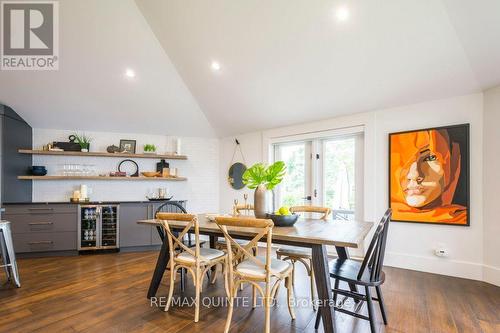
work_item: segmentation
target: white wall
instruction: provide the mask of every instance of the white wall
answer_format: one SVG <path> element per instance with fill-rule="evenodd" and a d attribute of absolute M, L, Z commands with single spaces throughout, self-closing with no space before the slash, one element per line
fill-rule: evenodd
<path fill-rule="evenodd" d="M 219 139 L 184 137 L 181 141 L 181 153 L 188 156 L 188 160 L 168 161 L 172 167 L 177 167 L 180 176 L 185 176 L 189 180 L 185 182 L 143 181 L 65 181 L 33 181 L 33 202 L 58 201 L 68 201 L 72 191 L 76 189 L 83 183 L 87 184 L 92 190 L 91 199 L 96 201 L 113 200 L 125 201 L 130 200 L 145 200 L 148 193 L 160 187 L 167 187 L 175 199 L 183 199 L 188 200 L 188 210 L 196 212 L 216 211 L 219 206 Z M 143 144 L 150 143 L 155 144 L 159 153 L 173 151 L 173 138 L 168 136 L 124 133 L 86 132 L 93 140 L 91 144 L 91 151 L 106 151 L 106 147 L 112 144 L 119 145 L 120 139 L 130 139 L 137 140 L 137 152 L 143 152 Z M 55 175 L 61 172 L 62 164 L 94 164 L 99 173 L 107 173 L 117 170 L 118 164 L 125 158 L 76 157 L 33 155 L 33 165 L 46 165 L 49 174 Z M 34 148 L 41 149 L 43 145 L 53 141 L 67 141 L 68 136 L 75 131 L 63 130 L 34 129 L 33 136 Z M 140 171 L 155 171 L 158 160 L 154 159 L 133 159 L 138 163 Z"/>
<path fill-rule="evenodd" d="M 374 163 L 377 169 L 376 186 L 377 199 L 376 205 L 379 216 L 387 206 L 388 188 L 387 170 L 388 166 L 388 133 L 398 131 L 465 123 L 470 123 L 470 223 L 470 227 L 417 224 L 415 223 L 392 223 L 388 239 L 386 263 L 395 266 L 481 280 L 482 276 L 483 248 L 482 187 L 482 145 L 483 105 L 482 94 L 476 94 L 386 110 L 377 111 L 376 129 L 377 135 L 375 150 L 377 157 Z M 434 256 L 432 252 L 440 243 L 449 250 L 450 254 L 448 258 L 439 258 Z"/>
<path fill-rule="evenodd" d="M 498 202 L 498 191 L 500 187 L 500 180 L 499 176 L 500 166 L 500 150 L 499 146 L 500 140 L 500 86 L 489 90 L 484 93 L 484 153 L 483 167 L 484 205 L 484 280 L 500 286 L 500 206 Z"/>
<path fill-rule="evenodd" d="M 257 146 L 260 142 L 258 133 L 238 136 L 238 138 L 249 137 L 255 146 L 246 148 L 253 159 L 261 154 L 261 161 L 265 159 L 266 142 L 269 138 L 332 129 L 361 125 L 365 126 L 364 219 L 368 221 L 378 221 L 387 207 L 388 189 L 388 136 L 389 132 L 465 123 L 471 123 L 471 227 L 465 227 L 403 223 L 392 223 L 387 248 L 386 264 L 394 266 L 481 280 L 483 275 L 483 248 L 482 189 L 482 155 L 483 97 L 481 93 L 447 99 L 335 118 L 323 121 L 276 129 L 262 132 L 263 141 L 260 150 Z M 231 205 L 235 192 L 228 189 L 225 179 L 221 178 L 221 208 L 226 209 Z M 227 143 L 232 138 L 222 139 L 220 158 L 222 167 L 231 159 L 232 149 Z M 450 252 L 449 258 L 437 258 L 432 253 L 439 244 L 443 244 Z"/>
<path fill-rule="evenodd" d="M 243 196 L 246 192 L 249 196 L 249 202 L 253 202 L 253 190 L 246 189 L 246 187 L 240 190 L 235 190 L 230 187 L 228 181 L 228 172 L 231 165 L 231 161 L 235 147 L 235 138 L 237 138 L 240 143 L 247 167 L 248 167 L 258 162 L 262 161 L 262 133 L 257 132 L 231 137 L 220 139 L 220 151 L 224 153 L 220 155 L 220 168 L 219 172 L 220 186 L 220 212 L 231 213 L 234 199 L 239 200 L 240 204 L 244 202 Z M 238 151 L 235 155 L 233 163 L 238 162 L 242 162 L 241 154 Z"/>

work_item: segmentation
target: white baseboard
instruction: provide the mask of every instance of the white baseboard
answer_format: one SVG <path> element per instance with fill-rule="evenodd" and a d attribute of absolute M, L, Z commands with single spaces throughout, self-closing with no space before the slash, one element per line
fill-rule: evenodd
<path fill-rule="evenodd" d="M 384 264 L 388 266 L 420 271 L 438 274 L 458 277 L 483 281 L 483 265 L 475 263 L 455 260 L 444 258 L 418 256 L 400 253 L 386 252 Z"/>
<path fill-rule="evenodd" d="M 418 256 L 408 254 L 391 252 L 386 252 L 384 263 L 385 266 L 401 268 L 437 274 L 457 277 L 482 281 L 495 285 L 500 286 L 500 268 L 497 267 L 470 262 L 456 260 L 445 258 Z"/>
<path fill-rule="evenodd" d="M 498 286 L 500 286 L 500 268 L 488 265 L 483 265 L 483 279 L 484 281 L 492 284 Z"/>

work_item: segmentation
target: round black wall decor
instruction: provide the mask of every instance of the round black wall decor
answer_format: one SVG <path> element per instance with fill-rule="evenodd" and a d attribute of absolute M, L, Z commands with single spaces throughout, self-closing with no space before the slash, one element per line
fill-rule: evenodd
<path fill-rule="evenodd" d="M 129 170 L 134 170 L 135 168 L 135 172 L 131 171 L 129 171 L 131 177 L 138 177 L 139 175 L 139 169 L 138 164 L 134 161 L 130 159 L 126 159 L 122 161 L 121 161 L 118 167 L 118 171 L 121 172 L 126 172 L 127 168 Z M 123 170 L 122 171 L 122 166 L 125 169 Z"/>
<path fill-rule="evenodd" d="M 239 190 L 245 187 L 245 184 L 243 184 L 242 177 L 247 168 L 244 163 L 237 162 L 233 164 L 232 164 L 230 168 L 229 167 L 228 177 L 228 181 L 230 185 L 233 189 Z"/>

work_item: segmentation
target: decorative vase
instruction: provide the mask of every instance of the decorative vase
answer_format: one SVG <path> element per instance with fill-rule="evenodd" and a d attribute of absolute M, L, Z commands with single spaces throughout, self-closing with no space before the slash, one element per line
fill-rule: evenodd
<path fill-rule="evenodd" d="M 266 218 L 266 213 L 273 213 L 273 192 L 267 189 L 265 185 L 260 185 L 255 189 L 254 196 L 254 213 L 256 218 Z"/>

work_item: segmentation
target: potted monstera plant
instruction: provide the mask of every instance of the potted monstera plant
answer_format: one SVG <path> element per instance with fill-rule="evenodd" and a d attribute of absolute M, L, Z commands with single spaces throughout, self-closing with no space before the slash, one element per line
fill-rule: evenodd
<path fill-rule="evenodd" d="M 284 177 L 286 172 L 286 164 L 282 161 L 278 161 L 268 166 L 262 163 L 255 164 L 246 170 L 242 176 L 243 182 L 249 189 L 255 189 L 254 196 L 254 213 L 257 218 L 265 218 L 267 213 L 271 213 L 274 211 L 273 207 L 273 195 L 272 190 L 279 184 L 280 184 Z"/>

